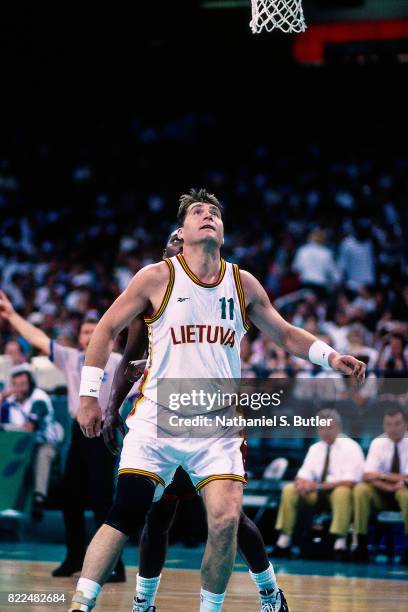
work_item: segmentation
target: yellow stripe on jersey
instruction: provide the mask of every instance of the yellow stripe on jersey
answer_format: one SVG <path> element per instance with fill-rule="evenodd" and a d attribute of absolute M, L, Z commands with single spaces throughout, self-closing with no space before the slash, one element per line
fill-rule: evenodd
<path fill-rule="evenodd" d="M 200 286 L 207 288 L 217 287 L 222 281 L 224 277 L 226 269 L 226 263 L 224 259 L 221 259 L 220 269 L 218 278 L 216 282 L 212 283 L 205 283 L 200 280 L 190 269 L 187 264 L 184 258 L 183 254 L 178 254 L 177 258 L 186 273 L 192 281 Z"/>
<path fill-rule="evenodd" d="M 199 482 L 196 486 L 196 491 L 200 490 L 201 488 L 210 482 L 216 480 L 226 480 L 224 479 L 239 481 L 244 483 L 245 484 L 247 483 L 247 479 L 245 477 L 237 475 L 231 474 L 222 474 L 218 475 L 214 475 L 207 478 Z"/>
<path fill-rule="evenodd" d="M 140 403 L 144 398 L 144 397 L 143 393 L 139 393 L 141 394 L 137 397 L 136 398 L 133 404 L 132 410 L 129 413 L 127 418 L 134 415 L 135 414 Z M 144 380 L 143 383 L 141 384 L 144 384 Z"/>
<path fill-rule="evenodd" d="M 165 481 L 160 477 L 156 474 L 151 472 L 139 469 L 127 468 L 123 468 L 118 470 L 118 474 L 120 475 L 125 474 L 134 474 L 146 476 L 151 478 L 156 481 L 163 486 L 165 486 Z"/>
<path fill-rule="evenodd" d="M 239 299 L 241 313 L 244 326 L 247 332 L 251 328 L 247 318 L 246 313 L 245 297 L 240 277 L 239 268 L 237 264 L 233 264 L 233 271 L 235 283 Z"/>
<path fill-rule="evenodd" d="M 149 360 L 146 368 L 143 374 L 138 390 L 140 394 L 135 400 L 132 409 L 129 413 L 127 418 L 133 416 L 136 412 L 139 405 L 144 398 L 143 391 L 147 384 L 149 376 L 151 372 L 152 367 L 153 349 L 153 344 L 151 328 L 148 328 L 149 336 L 149 345 L 148 358 Z"/>
<path fill-rule="evenodd" d="M 164 261 L 166 262 L 169 268 L 170 276 L 166 291 L 161 304 L 159 308 L 155 314 L 150 317 L 144 317 L 145 324 L 150 324 L 158 320 L 163 313 L 167 305 L 171 295 L 174 284 L 174 280 L 175 276 L 173 263 L 167 257 Z"/>

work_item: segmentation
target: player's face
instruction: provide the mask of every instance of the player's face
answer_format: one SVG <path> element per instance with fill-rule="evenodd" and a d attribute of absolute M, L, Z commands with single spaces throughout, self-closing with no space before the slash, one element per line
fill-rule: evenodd
<path fill-rule="evenodd" d="M 407 423 L 401 413 L 398 413 L 392 416 L 388 415 L 384 416 L 384 430 L 385 432 L 393 442 L 397 442 L 402 439 L 405 435 L 407 431 Z"/>
<path fill-rule="evenodd" d="M 179 237 L 183 239 L 185 245 L 192 245 L 201 243 L 221 247 L 223 242 L 224 230 L 220 209 L 213 204 L 197 202 L 192 204 L 187 210 L 183 227 L 179 229 Z"/>
<path fill-rule="evenodd" d="M 92 334 L 96 327 L 97 323 L 83 323 L 81 326 L 78 341 L 79 345 L 82 350 L 86 350 L 88 346 L 91 339 Z"/>
<path fill-rule="evenodd" d="M 13 390 L 17 400 L 21 402 L 25 400 L 29 397 L 30 391 L 30 385 L 28 377 L 25 373 L 20 374 L 22 375 L 18 375 L 13 378 Z"/>
<path fill-rule="evenodd" d="M 178 254 L 182 251 L 183 242 L 181 238 L 180 238 L 178 234 L 178 230 L 175 230 L 170 236 L 164 251 L 164 257 L 172 257 Z"/>

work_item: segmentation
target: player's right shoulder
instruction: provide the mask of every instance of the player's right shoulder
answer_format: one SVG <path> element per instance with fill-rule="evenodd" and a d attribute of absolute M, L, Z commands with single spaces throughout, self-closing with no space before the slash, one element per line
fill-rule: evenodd
<path fill-rule="evenodd" d="M 155 285 L 160 284 L 164 282 L 168 282 L 170 275 L 170 269 L 168 263 L 165 261 L 161 261 L 157 263 L 150 264 L 141 269 L 137 274 L 142 278 L 144 282 L 148 282 Z"/>
<path fill-rule="evenodd" d="M 148 265 L 139 270 L 133 278 L 128 287 L 128 290 L 141 292 L 146 295 L 150 295 L 152 291 L 156 290 L 168 284 L 170 277 L 170 270 L 169 265 L 164 261 L 162 261 L 157 263 Z"/>

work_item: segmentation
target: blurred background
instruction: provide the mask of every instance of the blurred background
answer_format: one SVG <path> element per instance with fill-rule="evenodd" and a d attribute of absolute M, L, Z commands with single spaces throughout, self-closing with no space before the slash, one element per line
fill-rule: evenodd
<path fill-rule="evenodd" d="M 0 26 L 5 101 L 12 103 L 0 118 L 0 287 L 23 317 L 65 346 L 75 347 L 81 320 L 86 316 L 100 317 L 140 268 L 160 259 L 168 235 L 176 226 L 177 198 L 192 186 L 205 187 L 219 197 L 225 206 L 226 241 L 222 256 L 257 275 L 284 318 L 331 343 L 336 349 L 364 358 L 380 387 L 386 377 L 408 377 L 408 154 L 405 86 L 408 72 L 408 5 L 402 0 L 311 0 L 303 2 L 308 29 L 304 35 L 252 34 L 249 29 L 250 9 L 248 1 L 180 1 L 175 3 L 155 2 L 133 7 L 55 7 L 53 13 L 39 5 L 21 12 L 9 6 Z M 63 375 L 0 318 L 0 382 L 8 390 L 12 367 L 30 360 L 40 386 L 51 395 L 57 419 L 67 434 L 53 465 L 46 510 L 59 510 L 59 486 L 70 429 Z M 252 329 L 242 344 L 244 375 L 293 377 L 304 371 L 314 377 L 310 364 L 293 358 Z M 289 457 L 288 479 L 295 474 L 307 451 L 308 440 L 298 446 L 278 447 L 272 441 L 254 442 L 248 465 L 257 479 L 275 457 Z M 11 503 L 9 496 L 0 509 L 21 511 L 29 502 L 20 500 L 20 480 Z M 6 512 L 2 525 L 9 536 L 17 531 Z M 392 400 L 406 406 L 405 389 Z M 271 539 L 272 518 L 263 525 L 266 536 Z M 322 253 L 318 267 L 310 252 Z M 123 334 L 116 347 L 121 350 L 127 337 Z M 351 398 L 365 404 L 371 397 Z"/>

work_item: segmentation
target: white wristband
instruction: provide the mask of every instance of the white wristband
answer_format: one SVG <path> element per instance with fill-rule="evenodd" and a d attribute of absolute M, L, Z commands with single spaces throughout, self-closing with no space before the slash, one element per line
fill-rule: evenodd
<path fill-rule="evenodd" d="M 331 369 L 328 358 L 330 354 L 336 351 L 326 343 L 317 339 L 309 348 L 309 360 L 313 363 L 320 366 L 325 369 Z"/>
<path fill-rule="evenodd" d="M 98 367 L 88 366 L 83 366 L 81 373 L 81 380 L 80 385 L 79 396 L 88 396 L 98 398 L 101 384 L 103 379 L 104 374 L 104 370 Z"/>

